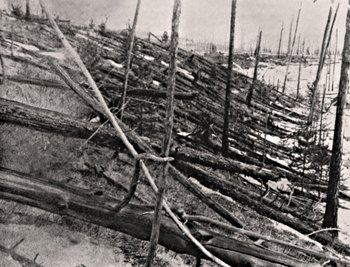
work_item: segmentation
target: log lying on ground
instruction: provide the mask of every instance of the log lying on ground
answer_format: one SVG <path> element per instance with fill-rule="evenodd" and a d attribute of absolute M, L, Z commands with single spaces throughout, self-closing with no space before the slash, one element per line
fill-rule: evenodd
<path fill-rule="evenodd" d="M 156 98 L 166 98 L 166 91 L 154 90 L 132 89 L 134 90 L 129 90 L 128 93 L 129 96 L 147 97 Z M 197 97 L 198 93 L 194 92 L 195 93 L 180 93 L 176 92 L 174 95 L 175 99 L 182 100 L 193 100 Z"/>
<path fill-rule="evenodd" d="M 321 226 L 309 223 L 307 225 L 304 221 L 278 211 L 251 197 L 252 193 L 246 192 L 241 192 L 242 190 L 232 183 L 223 180 L 213 174 L 209 173 L 202 169 L 186 162 L 177 161 L 176 166 L 189 176 L 193 177 L 203 185 L 213 190 L 218 191 L 222 194 L 230 197 L 238 202 L 248 206 L 255 210 L 259 215 L 265 216 L 299 231 L 304 234 L 309 234 Z M 332 243 L 332 237 L 323 232 L 312 238 L 327 246 Z M 335 241 L 333 246 L 336 250 L 350 255 L 350 248 L 341 242 Z"/>
<path fill-rule="evenodd" d="M 67 215 L 102 226 L 125 233 L 142 240 L 148 240 L 151 232 L 152 222 L 153 217 L 150 213 L 152 208 L 140 205 L 130 204 L 117 214 L 112 208 L 120 204 L 120 200 L 104 196 L 94 196 L 89 191 L 61 184 L 58 182 L 44 178 L 36 178 L 6 169 L 0 168 L 0 198 L 17 202 L 35 207 L 61 215 Z M 314 264 L 304 263 L 282 254 L 256 247 L 254 245 L 245 243 L 210 231 L 200 230 L 198 233 L 203 241 L 204 246 L 215 255 L 233 266 L 257 266 L 261 267 L 268 266 L 293 266 L 298 267 L 315 266 L 320 266 L 320 264 Z M 204 257 L 201 253 L 183 234 L 170 218 L 163 217 L 161 223 L 161 231 L 159 243 L 169 249 L 182 254 L 188 254 L 197 257 Z"/>
<path fill-rule="evenodd" d="M 78 121 L 55 112 L 33 107 L 13 101 L 2 99 L 0 97 L 0 121 L 19 125 L 40 131 L 55 133 L 69 137 L 74 137 L 84 139 L 88 138 L 98 130 L 98 133 L 91 138 L 91 141 L 98 145 L 108 147 L 113 149 L 120 150 L 124 145 L 112 129 L 106 128 L 99 129 L 99 125 L 95 125 L 91 123 Z M 243 223 L 239 221 L 223 207 L 207 196 L 197 188 L 191 184 L 187 184 L 187 188 L 197 197 L 217 213 L 235 226 L 239 227 L 243 227 Z M 142 143 L 137 136 L 133 136 L 129 129 L 129 137 L 131 136 L 134 143 L 139 146 L 138 149 L 154 154 L 147 145 Z M 178 179 L 182 180 L 184 183 L 188 183 L 186 178 L 182 175 Z M 180 175 L 182 174 L 177 171 Z"/>
<path fill-rule="evenodd" d="M 13 101 L 2 99 L 0 97 L 0 121 L 19 125 L 40 131 L 59 134 L 68 137 L 83 138 L 87 140 L 100 126 L 87 122 L 81 122 L 63 115 L 59 113 L 38 108 L 33 107 Z M 175 167 L 171 166 L 170 171 L 174 178 L 182 184 L 188 190 L 205 203 L 217 213 L 235 226 L 242 227 L 242 223 L 237 221 L 235 217 L 230 214 L 226 209 L 217 203 L 205 194 L 194 185 Z M 123 145 L 119 138 L 114 134 L 113 130 L 106 128 L 101 128 L 90 141 L 100 146 L 108 147 L 114 149 L 120 149 Z M 138 146 L 141 150 L 149 152 L 148 144 L 142 144 L 140 140 L 132 139 Z M 326 234 L 321 234 L 326 236 L 320 240 L 324 244 L 330 241 Z M 337 248 L 341 251 L 346 251 L 350 253 L 341 243 Z M 264 214 L 264 216 L 273 216 L 275 210 L 271 209 L 270 214 Z M 304 233 L 310 233 L 314 229 L 308 228 Z M 260 202 L 255 203 L 258 211 L 261 203 Z M 278 221 L 280 218 L 271 217 Z M 230 194 L 226 190 L 224 194 Z M 297 223 L 293 226 L 297 227 Z"/>
<path fill-rule="evenodd" d="M 295 174 L 290 171 L 277 168 L 276 167 L 277 171 L 265 168 L 262 166 L 257 166 L 253 164 L 249 164 L 215 155 L 210 153 L 200 152 L 190 148 L 184 148 L 175 152 L 174 157 L 179 160 L 198 164 L 215 169 L 227 171 L 234 174 L 235 173 L 246 175 L 251 177 L 255 179 L 260 179 L 265 182 L 269 181 L 277 181 L 283 178 L 287 178 L 292 182 L 305 182 L 303 178 Z M 315 178 L 309 177 L 307 183 L 316 183 Z"/>

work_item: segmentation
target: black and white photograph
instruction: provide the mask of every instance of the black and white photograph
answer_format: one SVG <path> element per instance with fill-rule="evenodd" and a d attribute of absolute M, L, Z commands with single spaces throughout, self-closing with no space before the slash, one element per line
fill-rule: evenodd
<path fill-rule="evenodd" d="M 0 0 L 0 267 L 297 267 L 350 267 L 350 96 L 350 0 Z"/>

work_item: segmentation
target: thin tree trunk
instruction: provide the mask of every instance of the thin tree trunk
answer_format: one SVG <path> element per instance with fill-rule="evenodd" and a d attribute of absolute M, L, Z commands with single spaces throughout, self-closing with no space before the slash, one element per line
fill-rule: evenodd
<path fill-rule="evenodd" d="M 285 92 L 288 75 L 290 65 L 292 61 L 293 53 L 296 39 L 299 23 L 300 16 L 301 10 L 301 6 L 298 11 L 297 19 L 296 22 L 296 26 L 294 34 L 292 43 L 290 48 L 289 55 L 289 60 L 287 64 L 286 72 L 284 81 L 283 85 L 283 89 L 282 92 Z M 292 30 L 292 26 L 291 24 L 291 28 Z"/>
<path fill-rule="evenodd" d="M 298 77 L 297 85 L 297 89 L 296 100 L 298 100 L 300 95 L 300 90 L 301 74 L 302 64 L 302 60 L 304 56 L 302 55 L 301 59 L 299 61 Z"/>
<path fill-rule="evenodd" d="M 333 92 L 334 91 L 335 75 L 335 71 L 337 58 L 338 42 L 338 28 L 336 31 L 336 41 L 335 45 L 334 58 L 333 66 L 332 81 L 332 87 L 331 91 Z"/>
<path fill-rule="evenodd" d="M 327 85 L 325 83 L 323 92 L 322 101 L 320 114 L 320 118 L 319 135 L 319 145 L 323 144 L 322 143 L 322 135 L 323 129 L 322 131 L 323 125 L 323 109 L 325 101 L 325 97 L 327 89 Z"/>
<path fill-rule="evenodd" d="M 25 18 L 28 19 L 29 19 L 31 15 L 30 8 L 30 0 L 26 0 L 26 11 Z"/>
<path fill-rule="evenodd" d="M 162 148 L 162 156 L 167 157 L 169 156 L 172 138 L 174 115 L 174 96 L 176 80 L 176 70 L 177 64 L 176 62 L 178 49 L 179 35 L 179 27 L 181 11 L 181 0 L 175 0 L 173 10 L 171 39 L 170 50 L 169 79 L 167 91 L 166 118 L 165 117 L 164 127 L 165 131 Z M 154 258 L 156 255 L 156 250 L 159 238 L 161 219 L 161 215 L 163 203 L 164 193 L 166 185 L 166 176 L 168 175 L 169 163 L 165 163 L 162 173 L 159 177 L 158 186 L 158 191 L 152 227 L 149 252 L 145 266 L 147 267 L 152 266 Z"/>
<path fill-rule="evenodd" d="M 136 27 L 137 23 L 141 0 L 138 0 L 135 12 L 132 28 L 130 32 L 128 45 L 129 45 L 127 52 L 127 56 L 125 70 L 125 75 L 123 85 L 123 89 L 121 101 L 120 106 L 120 119 L 122 120 L 123 118 L 125 105 L 126 101 L 126 97 L 128 84 L 128 80 L 131 68 L 131 61 L 134 43 Z"/>
<path fill-rule="evenodd" d="M 287 56 L 290 54 L 291 50 L 292 35 L 293 27 L 294 18 L 292 18 L 291 21 L 290 25 L 289 34 L 288 43 Z"/>
<path fill-rule="evenodd" d="M 281 47 L 283 36 L 284 27 L 284 23 L 282 23 L 282 25 L 280 35 L 278 49 L 277 53 L 277 57 L 280 58 L 281 54 Z"/>
<path fill-rule="evenodd" d="M 310 125 L 312 124 L 314 112 L 316 107 L 318 91 L 318 84 L 321 77 L 321 75 L 323 68 L 326 56 L 326 52 L 328 49 L 330 44 L 332 33 L 337 16 L 339 8 L 339 4 L 338 4 L 331 26 L 330 25 L 331 18 L 332 14 L 332 7 L 330 7 L 329 13 L 323 39 L 320 55 L 320 57 L 316 78 L 313 84 L 313 88 L 312 101 L 310 111 L 308 118 L 307 124 Z"/>
<path fill-rule="evenodd" d="M 337 227 L 338 223 L 338 208 L 339 202 L 338 198 L 341 173 L 342 150 L 343 142 L 343 117 L 346 100 L 346 95 L 349 84 L 350 55 L 350 7 L 348 7 L 346 22 L 346 31 L 342 59 L 342 64 L 337 103 L 337 108 L 334 132 L 332 153 L 330 167 L 328 189 L 327 194 L 326 209 L 322 226 L 324 228 Z M 337 236 L 338 232 L 333 232 L 333 236 Z"/>
<path fill-rule="evenodd" d="M 62 43 L 68 51 L 75 62 L 79 67 L 87 79 L 89 84 L 96 96 L 99 102 L 101 108 L 104 112 L 105 116 L 109 119 L 113 127 L 116 131 L 123 143 L 129 151 L 132 156 L 136 159 L 140 156 L 134 147 L 129 141 L 119 124 L 123 125 L 112 113 L 109 109 L 105 100 L 104 99 L 102 94 L 91 75 L 82 61 L 80 57 L 67 40 L 59 28 L 53 17 L 50 12 L 49 12 L 44 0 L 39 0 L 40 5 L 46 14 L 50 23 L 54 29 L 58 37 Z M 200 251 L 202 251 L 204 255 L 212 260 L 222 266 L 228 266 L 219 259 L 212 255 L 191 233 L 182 223 L 172 211 L 166 201 L 163 201 L 163 205 L 165 210 L 171 218 L 182 231 L 184 235 L 186 235 Z M 158 189 L 145 163 L 141 159 L 140 163 L 143 171 L 153 191 L 157 194 Z M 138 137 L 129 132 L 130 135 L 138 139 Z"/>
<path fill-rule="evenodd" d="M 262 38 L 262 31 L 260 31 L 257 44 L 256 51 L 256 60 L 255 64 L 253 80 L 248 93 L 246 101 L 247 106 L 250 107 L 252 98 L 253 97 L 255 82 L 256 84 L 258 73 L 258 67 L 260 59 L 261 40 Z"/>
<path fill-rule="evenodd" d="M 231 13 L 230 33 L 229 50 L 228 69 L 228 73 L 226 89 L 225 103 L 224 118 L 223 132 L 222 145 L 222 155 L 226 156 L 227 154 L 228 156 L 229 146 L 229 124 L 230 120 L 229 116 L 230 111 L 231 89 L 231 83 L 233 67 L 234 42 L 235 23 L 236 15 L 236 10 L 237 0 L 232 0 Z"/>

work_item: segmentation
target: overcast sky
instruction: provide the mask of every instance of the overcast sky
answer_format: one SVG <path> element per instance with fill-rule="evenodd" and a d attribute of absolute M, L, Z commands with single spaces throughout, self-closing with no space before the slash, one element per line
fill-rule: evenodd
<path fill-rule="evenodd" d="M 242 39 L 247 49 L 249 44 L 253 44 L 260 26 L 263 31 L 264 46 L 276 49 L 282 22 L 285 24 L 284 44 L 287 42 L 290 22 L 294 15 L 294 22 L 301 2 L 303 6 L 300 22 L 300 30 L 301 38 L 305 38 L 307 43 L 314 47 L 318 47 L 321 40 L 329 7 L 333 0 L 319 0 L 315 3 L 311 0 L 237 0 L 236 48 L 242 45 Z M 228 41 L 231 0 L 183 0 L 180 33 L 181 37 L 217 42 L 224 42 Z M 62 18 L 67 18 L 77 23 L 88 23 L 91 17 L 98 24 L 107 18 L 107 27 L 113 29 L 121 29 L 132 19 L 137 0 L 47 0 L 53 13 L 57 14 Z M 139 22 L 137 26 L 138 31 L 143 32 L 151 31 L 157 34 L 170 29 L 171 17 L 173 0 L 142 0 Z M 339 39 L 342 44 L 344 37 L 346 6 L 346 0 L 340 0 L 341 6 L 336 26 L 339 30 Z M 5 7 L 8 1 L 13 2 L 21 0 L 0 0 Z M 35 4 L 38 0 L 31 0 Z"/>

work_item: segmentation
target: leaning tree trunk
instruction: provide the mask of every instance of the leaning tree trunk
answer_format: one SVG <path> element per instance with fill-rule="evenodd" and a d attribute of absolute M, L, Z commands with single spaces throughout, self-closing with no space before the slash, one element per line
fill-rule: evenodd
<path fill-rule="evenodd" d="M 338 208 L 339 202 L 338 198 L 341 173 L 342 150 L 343 140 L 343 117 L 346 100 L 346 92 L 349 85 L 349 74 L 348 74 L 350 67 L 350 7 L 348 7 L 346 22 L 346 31 L 343 51 L 341 72 L 337 103 L 338 103 L 337 108 L 332 152 L 329 176 L 329 181 L 327 195 L 326 209 L 322 226 L 325 228 L 337 228 L 338 214 Z M 336 236 L 339 234 L 335 231 L 332 235 Z"/>
<path fill-rule="evenodd" d="M 222 152 L 223 156 L 228 155 L 229 147 L 229 115 L 230 111 L 231 89 L 231 84 L 233 65 L 234 42 L 235 21 L 236 15 L 236 8 L 237 0 L 232 0 L 231 14 L 230 35 L 229 50 L 228 69 L 228 73 L 226 89 L 225 105 L 224 116 L 223 137 L 222 140 Z"/>

